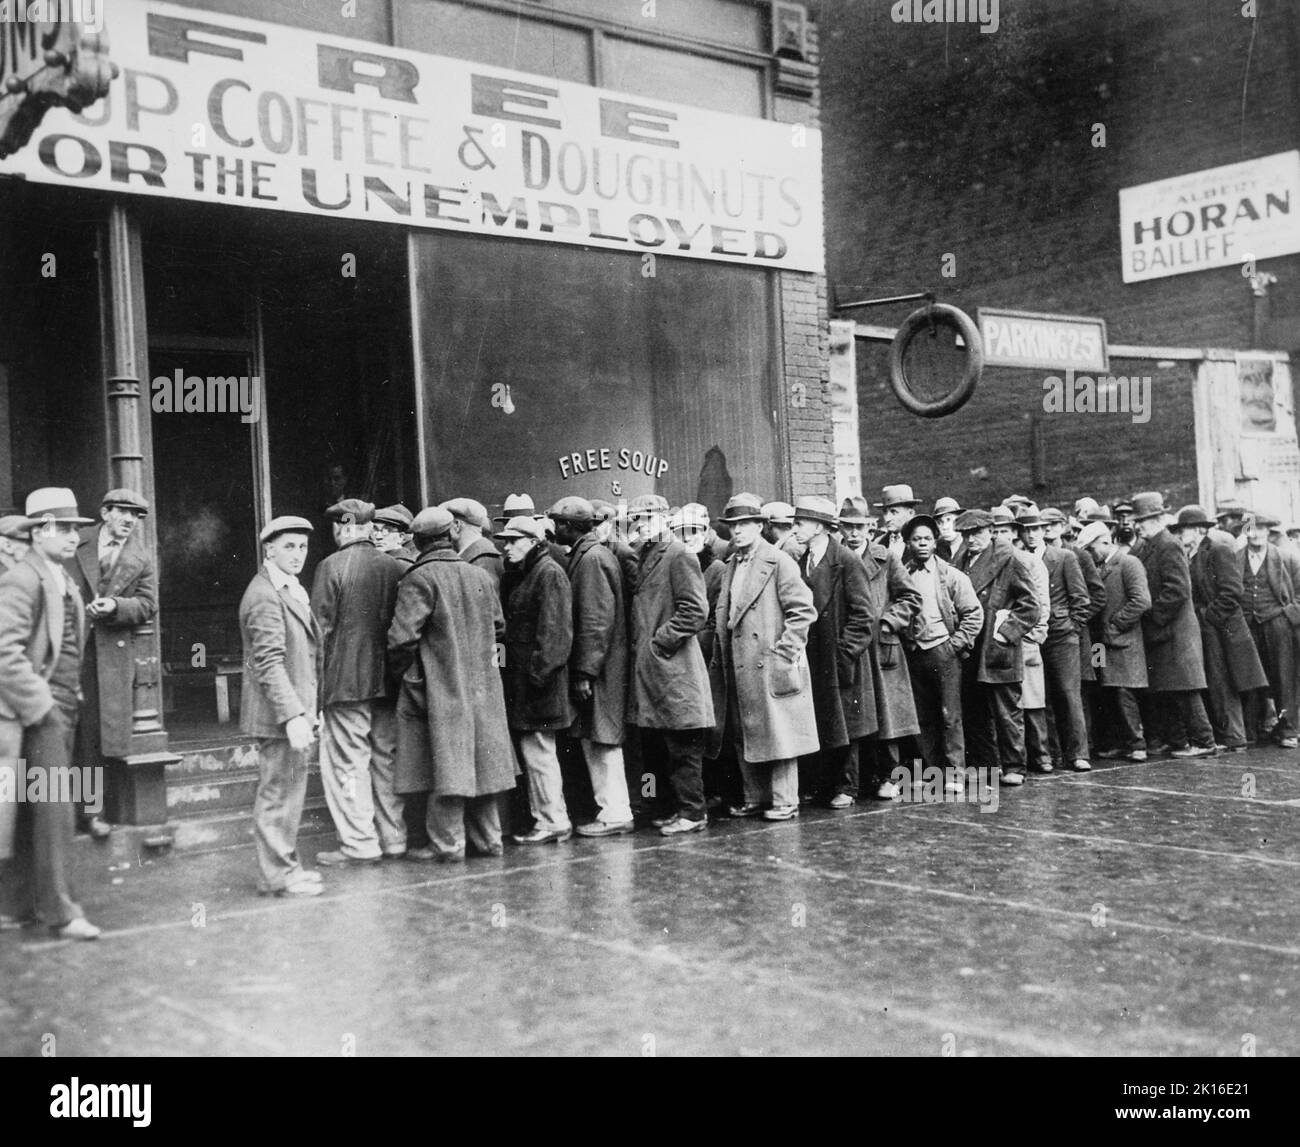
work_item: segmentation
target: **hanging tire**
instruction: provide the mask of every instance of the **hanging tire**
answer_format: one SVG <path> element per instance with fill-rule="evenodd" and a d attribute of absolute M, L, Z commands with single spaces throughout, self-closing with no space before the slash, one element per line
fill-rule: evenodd
<path fill-rule="evenodd" d="M 926 418 L 939 418 L 952 413 L 964 406 L 973 395 L 982 374 L 984 357 L 979 331 L 973 320 L 958 308 L 945 304 L 932 304 L 910 314 L 898 330 L 891 344 L 890 361 L 890 381 L 898 401 L 911 413 Z M 904 360 L 907 349 L 918 335 L 929 334 L 932 324 L 952 329 L 961 336 L 966 348 L 966 364 L 961 380 L 951 392 L 936 400 L 921 399 L 914 392 L 906 373 Z"/>

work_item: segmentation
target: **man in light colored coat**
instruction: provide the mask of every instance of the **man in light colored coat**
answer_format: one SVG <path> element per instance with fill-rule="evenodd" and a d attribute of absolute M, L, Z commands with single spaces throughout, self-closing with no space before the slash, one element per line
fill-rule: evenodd
<path fill-rule="evenodd" d="M 263 565 L 251 580 L 240 603 L 239 616 L 244 655 L 240 720 L 243 733 L 259 738 L 259 782 L 253 809 L 254 838 L 260 875 L 259 892 L 266 896 L 317 896 L 322 891 L 319 873 L 303 869 L 297 853 L 297 838 L 305 796 L 310 752 L 318 722 L 320 666 L 320 632 L 311 610 L 310 597 L 297 578 L 305 562 L 312 525 L 304 518 L 284 515 L 269 522 L 259 536 L 264 555 Z"/>
<path fill-rule="evenodd" d="M 743 811 L 758 806 L 767 820 L 787 820 L 799 814 L 798 757 L 819 751 L 811 679 L 805 648 L 810 625 L 817 619 L 812 593 L 792 558 L 761 538 L 764 515 L 757 496 L 739 493 L 728 502 L 722 521 L 732 529 L 733 554 L 727 562 L 714 619 L 716 637 L 710 667 L 714 712 L 726 717 L 724 723 L 737 747 L 745 788 Z"/>

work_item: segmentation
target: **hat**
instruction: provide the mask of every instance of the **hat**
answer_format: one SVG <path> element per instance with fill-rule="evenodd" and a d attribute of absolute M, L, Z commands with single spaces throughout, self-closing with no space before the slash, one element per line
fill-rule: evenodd
<path fill-rule="evenodd" d="M 410 529 L 414 536 L 420 538 L 435 538 L 449 532 L 454 519 L 452 513 L 441 507 L 430 507 L 423 509 L 413 519 Z"/>
<path fill-rule="evenodd" d="M 578 522 L 589 523 L 595 521 L 596 515 L 595 508 L 591 502 L 584 498 L 573 496 L 568 496 L 556 502 L 548 511 L 548 517 L 552 519 L 565 519 Z"/>
<path fill-rule="evenodd" d="M 1108 506 L 1102 505 L 1087 513 L 1085 523 L 1098 522 L 1110 526 L 1117 524 Z"/>
<path fill-rule="evenodd" d="M 765 516 L 760 499 L 754 494 L 743 492 L 734 496 L 728 501 L 721 521 L 729 524 L 749 520 L 764 520 Z"/>
<path fill-rule="evenodd" d="M 1178 529 L 1196 526 L 1211 526 L 1215 524 L 1209 520 L 1203 507 L 1199 505 L 1194 504 L 1185 506 L 1179 510 L 1174 528 Z"/>
<path fill-rule="evenodd" d="M 910 485 L 901 484 L 885 486 L 882 490 L 883 502 L 874 504 L 877 508 L 886 509 L 900 505 L 915 506 L 920 504 L 920 500 L 916 498 Z"/>
<path fill-rule="evenodd" d="M 525 494 L 509 494 L 505 499 L 502 509 L 502 515 L 494 518 L 494 522 L 505 522 L 514 517 L 522 515 L 534 516 L 536 512 L 534 503 L 530 495 Z"/>
<path fill-rule="evenodd" d="M 315 530 L 308 519 L 296 516 L 279 516 L 268 522 L 259 535 L 259 541 L 265 543 L 284 533 L 293 532 L 311 533 Z"/>
<path fill-rule="evenodd" d="M 497 538 L 510 540 L 527 537 L 541 540 L 544 536 L 545 530 L 542 521 L 528 515 L 518 515 L 511 518 L 498 533 Z"/>
<path fill-rule="evenodd" d="M 990 527 L 994 524 L 994 516 L 989 512 L 975 509 L 963 511 L 954 525 L 958 532 L 965 533 L 972 532 L 983 528 Z"/>
<path fill-rule="evenodd" d="M 0 537 L 16 540 L 29 540 L 30 535 L 26 518 L 21 515 L 7 515 L 0 518 Z"/>
<path fill-rule="evenodd" d="M 595 516 L 596 522 L 603 522 L 616 517 L 618 512 L 617 507 L 613 504 L 607 501 L 599 499 L 592 499 L 591 502 Z"/>
<path fill-rule="evenodd" d="M 1076 545 L 1080 548 L 1085 548 L 1091 545 L 1096 541 L 1103 538 L 1110 539 L 1111 535 L 1109 528 L 1106 523 L 1100 520 L 1091 520 L 1084 526 L 1076 540 Z"/>
<path fill-rule="evenodd" d="M 1041 511 L 1039 515 L 1044 524 L 1055 523 L 1065 524 L 1070 520 L 1064 512 L 1057 508 L 1049 507 Z"/>
<path fill-rule="evenodd" d="M 1031 498 L 1018 494 L 1013 494 L 1003 500 L 1002 505 L 1005 507 L 1029 506 L 1034 504 Z"/>
<path fill-rule="evenodd" d="M 1248 512 L 1245 506 L 1237 500 L 1232 498 L 1221 501 L 1216 508 L 1215 515 L 1216 520 L 1231 516 L 1243 516 Z"/>
<path fill-rule="evenodd" d="M 1116 515 L 1123 513 L 1132 514 L 1134 507 L 1132 501 L 1121 499 L 1115 504 L 1114 511 Z"/>
<path fill-rule="evenodd" d="M 867 525 L 871 517 L 866 513 L 867 505 L 865 498 L 851 496 L 844 499 L 839 511 L 838 518 L 840 525 Z"/>
<path fill-rule="evenodd" d="M 832 526 L 836 524 L 837 520 L 834 503 L 828 499 L 820 496 L 808 496 L 797 499 L 792 511 L 793 518 L 801 518 L 807 520 L 820 522 Z"/>
<path fill-rule="evenodd" d="M 761 508 L 764 518 L 772 524 L 792 525 L 795 514 L 795 507 L 785 502 L 775 501 L 763 504 Z"/>
<path fill-rule="evenodd" d="M 1157 492 L 1145 492 L 1134 495 L 1131 508 L 1134 519 L 1139 521 L 1160 516 L 1168 512 L 1164 504 L 1162 495 Z"/>
<path fill-rule="evenodd" d="M 710 521 L 710 512 L 707 506 L 697 502 L 684 504 L 681 509 L 682 513 L 686 514 L 690 513 L 703 518 L 706 524 Z"/>
<path fill-rule="evenodd" d="M 900 529 L 899 533 L 904 542 L 909 541 L 912 533 L 918 526 L 928 526 L 937 539 L 938 535 L 938 526 L 936 520 L 929 515 L 919 514 L 910 519 Z"/>
<path fill-rule="evenodd" d="M 375 513 L 375 505 L 356 498 L 347 498 L 327 508 L 325 515 L 327 519 L 344 524 L 364 524 L 372 521 Z"/>
<path fill-rule="evenodd" d="M 707 530 L 710 524 L 707 514 L 701 514 L 699 504 L 688 504 L 668 519 L 668 527 L 674 531 L 686 529 Z"/>
<path fill-rule="evenodd" d="M 372 519 L 374 523 L 387 525 L 404 532 L 411 532 L 413 517 L 411 510 L 401 504 L 396 504 L 376 511 Z"/>
<path fill-rule="evenodd" d="M 951 497 L 941 497 L 936 502 L 933 509 L 933 516 L 936 518 L 945 514 L 954 513 L 961 513 L 962 509 L 956 499 Z"/>
<path fill-rule="evenodd" d="M 485 532 L 490 526 L 490 521 L 486 507 L 472 499 L 463 497 L 450 499 L 439 504 L 439 508 L 446 511 L 456 518 Z"/>
<path fill-rule="evenodd" d="M 34 528 L 48 522 L 62 522 L 80 525 L 93 525 L 95 520 L 80 516 L 73 491 L 68 488 L 47 487 L 35 490 L 27 497 L 25 511 L 27 527 Z"/>
<path fill-rule="evenodd" d="M 147 513 L 149 509 L 149 503 L 137 492 L 128 488 L 115 488 L 105 493 L 101 501 L 101 507 L 115 506 L 134 510 L 143 513 Z"/>
<path fill-rule="evenodd" d="M 1074 509 L 1075 515 L 1081 518 L 1085 517 L 1093 510 L 1098 509 L 1099 503 L 1094 499 L 1086 496 L 1077 499 L 1074 505 Z"/>
<path fill-rule="evenodd" d="M 990 525 L 1015 525 L 1016 518 L 1012 508 L 1004 504 L 992 507 L 989 513 L 990 519 Z"/>
<path fill-rule="evenodd" d="M 1045 524 L 1043 518 L 1036 508 L 1026 507 L 1016 516 L 1015 523 L 1016 527 L 1020 529 L 1036 527 L 1041 527 Z"/>
<path fill-rule="evenodd" d="M 1257 512 L 1253 515 L 1255 526 L 1260 527 L 1277 528 L 1282 524 L 1279 518 L 1263 511 Z"/>
<path fill-rule="evenodd" d="M 634 497 L 628 505 L 627 512 L 629 517 L 640 514 L 644 514 L 653 512 L 667 514 L 670 508 L 666 499 L 660 495 L 652 494 L 645 494 Z"/>

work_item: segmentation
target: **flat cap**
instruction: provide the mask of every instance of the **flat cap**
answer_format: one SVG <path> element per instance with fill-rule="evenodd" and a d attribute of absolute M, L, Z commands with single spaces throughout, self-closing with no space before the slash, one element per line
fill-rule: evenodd
<path fill-rule="evenodd" d="M 665 498 L 656 494 L 642 494 L 633 498 L 628 505 L 627 512 L 629 516 L 653 512 L 667 514 L 671 508 Z"/>
<path fill-rule="evenodd" d="M 100 506 L 117 506 L 136 510 L 142 513 L 147 513 L 150 508 L 146 499 L 137 492 L 128 488 L 115 488 L 106 492 L 101 500 Z"/>
<path fill-rule="evenodd" d="M 372 521 L 375 513 L 375 506 L 371 503 L 355 498 L 347 498 L 327 508 L 325 515 L 327 519 L 345 524 L 364 524 Z"/>
<path fill-rule="evenodd" d="M 1013 494 L 1003 500 L 1002 505 L 1014 508 L 1020 506 L 1033 505 L 1032 499 L 1020 494 Z"/>
<path fill-rule="evenodd" d="M 528 515 L 517 515 L 509 520 L 497 534 L 497 538 L 511 540 L 526 537 L 540 539 L 544 538 L 545 530 L 542 521 Z"/>
<path fill-rule="evenodd" d="M 16 540 L 28 540 L 30 536 L 27 518 L 22 515 L 7 515 L 0 518 L 0 537 Z"/>
<path fill-rule="evenodd" d="M 964 533 L 971 532 L 984 528 L 992 527 L 994 520 L 992 513 L 982 510 L 975 509 L 963 511 L 956 521 L 955 526 L 958 532 Z"/>
<path fill-rule="evenodd" d="M 1082 528 L 1076 540 L 1076 544 L 1081 548 L 1086 548 L 1101 538 L 1110 539 L 1111 533 L 1108 525 L 1103 520 L 1091 520 Z"/>
<path fill-rule="evenodd" d="M 1049 507 L 1041 511 L 1040 517 L 1044 523 L 1059 523 L 1064 524 L 1069 521 L 1067 516 L 1060 508 Z"/>
<path fill-rule="evenodd" d="M 562 519 L 586 523 L 594 521 L 596 517 L 595 508 L 591 502 L 586 499 L 575 496 L 566 496 L 555 503 L 548 511 L 547 515 L 551 520 Z"/>
<path fill-rule="evenodd" d="M 779 501 L 764 503 L 761 507 L 763 516 L 771 523 L 787 525 L 792 524 L 795 514 L 795 507 L 787 503 Z"/>
<path fill-rule="evenodd" d="M 707 514 L 700 514 L 698 504 L 689 504 L 669 518 L 667 524 L 669 528 L 675 532 L 690 529 L 702 531 L 707 530 L 710 524 Z"/>
<path fill-rule="evenodd" d="M 268 522 L 259 535 L 260 542 L 265 543 L 284 533 L 292 532 L 313 533 L 314 529 L 310 521 L 305 518 L 297 516 L 279 516 Z"/>
<path fill-rule="evenodd" d="M 440 507 L 429 507 L 422 510 L 416 515 L 411 524 L 411 531 L 414 536 L 421 537 L 437 537 L 450 530 L 453 520 L 453 515 L 445 509 Z"/>
<path fill-rule="evenodd" d="M 373 522 L 390 526 L 404 532 L 410 532 L 414 514 L 402 504 L 396 504 L 374 511 Z"/>
<path fill-rule="evenodd" d="M 618 513 L 618 509 L 614 504 L 604 500 L 598 499 L 592 499 L 591 501 L 597 522 L 604 522 L 616 517 Z"/>
<path fill-rule="evenodd" d="M 490 521 L 486 507 L 473 499 L 462 497 L 458 497 L 440 503 L 439 508 L 446 511 L 459 520 L 484 531 L 490 527 Z"/>
<path fill-rule="evenodd" d="M 707 524 L 711 517 L 709 509 L 702 503 L 694 502 L 683 505 L 681 509 L 683 514 L 693 514 L 698 517 L 702 517 Z"/>
<path fill-rule="evenodd" d="M 1255 513 L 1253 516 L 1255 526 L 1275 529 L 1281 527 L 1281 520 L 1277 517 L 1266 512 L 1261 511 Z"/>

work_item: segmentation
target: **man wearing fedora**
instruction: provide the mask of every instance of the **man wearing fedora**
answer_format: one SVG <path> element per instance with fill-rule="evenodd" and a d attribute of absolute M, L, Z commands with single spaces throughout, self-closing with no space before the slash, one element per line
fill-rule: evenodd
<path fill-rule="evenodd" d="M 820 751 L 800 761 L 801 790 L 815 799 L 827 800 L 833 809 L 853 808 L 859 789 L 859 741 L 878 729 L 873 681 L 866 653 L 873 636 L 873 621 L 865 567 L 834 538 L 836 520 L 835 505 L 824 497 L 810 496 L 797 499 L 794 508 L 794 535 L 804 550 L 799 566 L 804 580 L 811 589 L 817 616 L 808 632 L 807 653 Z"/>
<path fill-rule="evenodd" d="M 936 501 L 932 514 L 937 532 L 934 553 L 941 560 L 949 564 L 961 542 L 961 538 L 955 528 L 955 523 L 962 510 L 956 498 L 942 497 Z"/>
<path fill-rule="evenodd" d="M 93 522 L 79 515 L 74 495 L 68 488 L 41 488 L 27 497 L 25 519 L 32 546 L 21 562 L 0 576 L 0 768 L 11 769 L 20 761 L 25 764 L 28 792 L 34 780 L 43 777 L 46 800 L 28 802 L 0 801 L 0 907 L 9 922 L 41 921 L 64 939 L 93 940 L 101 933 L 84 915 L 70 888 L 71 846 L 75 815 L 70 790 L 58 779 L 70 776 L 75 732 L 79 712 L 81 664 L 85 640 L 85 615 L 82 597 L 65 564 L 75 556 L 79 528 Z"/>
<path fill-rule="evenodd" d="M 817 619 L 812 590 L 804 582 L 795 561 L 762 538 L 763 514 L 759 498 L 744 492 L 729 500 L 722 521 L 732 529 L 733 554 L 728 560 L 714 617 L 716 639 L 709 668 L 714 712 L 720 715 L 721 732 L 735 743 L 743 780 L 744 804 L 731 811 L 735 817 L 762 815 L 768 820 L 785 820 L 799 815 L 798 758 L 816 753 L 819 747 L 811 679 L 805 648 L 809 627 Z M 716 756 L 721 746 L 717 742 L 709 755 Z"/>
<path fill-rule="evenodd" d="M 868 505 L 866 499 L 859 496 L 851 496 L 844 499 L 838 514 L 838 529 L 844 548 L 850 552 L 860 556 L 866 549 L 871 539 L 872 528 L 876 520 L 868 512 Z"/>
<path fill-rule="evenodd" d="M 1001 783 L 1014 786 L 1024 784 L 1026 764 L 1024 717 L 1019 704 L 1023 669 L 1022 639 L 1039 623 L 1039 606 L 1030 571 L 1018 560 L 1009 540 L 993 538 L 993 514 L 980 510 L 966 510 L 955 523 L 963 538 L 960 568 L 968 576 L 984 614 L 983 629 L 968 660 L 963 665 L 963 723 L 968 760 L 978 768 L 1002 768 Z"/>
<path fill-rule="evenodd" d="M 715 722 L 709 675 L 696 635 L 709 623 L 706 589 L 699 562 L 673 534 L 668 524 L 670 507 L 662 495 L 648 494 L 635 496 L 627 507 L 633 545 L 640 548 L 633 607 L 628 722 L 641 730 L 643 760 L 667 773 L 675 804 L 672 813 L 653 822 L 662 836 L 702 832 L 708 824 L 702 765 L 707 737 Z"/>
<path fill-rule="evenodd" d="M 1164 526 L 1167 510 L 1159 492 L 1142 492 L 1132 499 L 1132 518 L 1142 543 L 1134 552 L 1145 568 L 1152 605 L 1142 620 L 1148 668 L 1148 690 L 1145 723 L 1148 741 L 1154 738 L 1168 746 L 1175 758 L 1195 758 L 1216 756 L 1216 742 L 1200 691 L 1206 688 L 1201 636 L 1192 600 L 1190 566 L 1183 548 Z"/>
<path fill-rule="evenodd" d="M 12 568 L 22 561 L 30 547 L 30 538 L 24 515 L 13 514 L 0 517 L 0 574 Z"/>
<path fill-rule="evenodd" d="M 143 522 L 150 508 L 146 500 L 136 491 L 120 487 L 106 492 L 100 503 L 101 522 L 82 530 L 74 562 L 69 568 L 86 603 L 86 617 L 90 627 L 82 669 L 83 705 L 77 731 L 75 756 L 78 766 L 102 768 L 105 758 L 122 759 L 130 754 L 135 668 L 132 628 L 150 621 L 157 612 L 156 577 L 153 563 L 142 536 Z M 79 810 L 79 827 L 97 839 L 107 837 L 112 829 L 103 817 L 84 808 Z"/>
<path fill-rule="evenodd" d="M 393 788 L 393 765 L 397 738 L 395 694 L 386 674 L 387 634 L 392 619 L 399 579 L 409 569 L 380 552 L 370 540 L 375 506 L 359 499 L 346 499 L 326 509 L 337 549 L 321 561 L 314 574 L 311 596 L 312 610 L 319 627 L 323 668 L 321 683 L 322 725 L 320 751 L 321 776 L 326 799 L 339 841 L 339 849 L 317 853 L 317 864 L 328 868 L 368 863 L 405 854 L 407 846 L 402 801 Z"/>
<path fill-rule="evenodd" d="M 1269 541 L 1269 530 L 1280 524 L 1278 519 L 1266 513 L 1256 513 L 1245 532 L 1246 546 L 1234 555 L 1242 580 L 1242 601 L 1243 611 L 1267 678 L 1267 689 L 1277 710 L 1277 721 L 1270 734 L 1285 748 L 1296 748 L 1300 717 L 1300 690 L 1298 686 L 1295 635 L 1300 623 L 1300 566 Z M 1262 722 L 1256 704 L 1253 723 L 1258 735 Z"/>
<path fill-rule="evenodd" d="M 903 484 L 883 486 L 882 495 L 882 502 L 875 505 L 881 511 L 886 537 L 881 542 L 889 552 L 901 562 L 905 556 L 906 548 L 900 533 L 902 526 L 915 515 L 919 500 L 915 498 L 911 486 Z"/>
<path fill-rule="evenodd" d="M 794 521 L 795 507 L 786 502 L 774 501 L 763 504 L 762 509 L 765 519 L 764 538 L 797 561 L 802 557 L 802 548 L 794 533 Z"/>
<path fill-rule="evenodd" d="M 297 852 L 297 842 L 318 715 L 321 668 L 321 637 L 308 593 L 297 578 L 306 560 L 312 524 L 300 516 L 274 517 L 259 534 L 265 559 L 244 593 L 238 610 L 244 654 L 240 720 L 243 733 L 258 738 L 259 781 L 252 811 L 260 894 L 295 897 L 319 895 L 322 890 L 320 874 L 303 868 Z"/>
<path fill-rule="evenodd" d="M 461 497 L 451 499 L 440 504 L 439 508 L 452 514 L 453 522 L 450 532 L 451 539 L 461 560 L 483 569 L 499 588 L 503 571 L 502 555 L 486 535 L 490 532 L 491 524 L 485 507 L 473 499 Z"/>
<path fill-rule="evenodd" d="M 413 563 L 417 556 L 417 552 L 411 542 L 411 525 L 413 518 L 411 511 L 401 503 L 375 510 L 371 525 L 371 541 L 376 549 L 396 560 L 404 567 Z"/>

